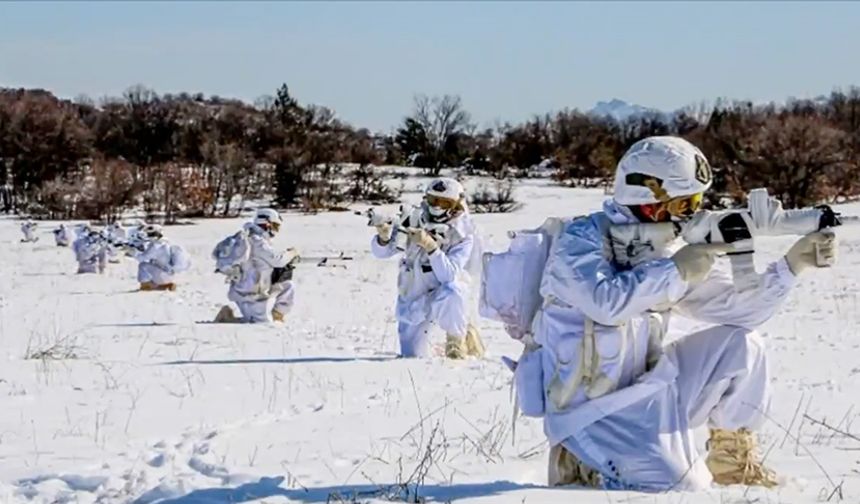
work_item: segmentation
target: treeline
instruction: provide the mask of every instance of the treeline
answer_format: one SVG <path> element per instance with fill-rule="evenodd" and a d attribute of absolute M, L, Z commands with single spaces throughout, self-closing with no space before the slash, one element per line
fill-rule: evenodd
<path fill-rule="evenodd" d="M 12 196 L 6 206 L 37 216 L 112 220 L 128 208 L 140 208 L 147 214 L 160 216 L 169 223 L 180 217 L 235 216 L 247 199 L 271 199 L 281 206 L 298 206 L 312 210 L 335 207 L 346 201 L 363 199 L 392 200 L 396 197 L 372 170 L 379 160 L 374 137 L 366 130 L 353 128 L 336 119 L 333 112 L 323 107 L 299 105 L 284 85 L 271 97 L 252 105 L 240 101 L 186 94 L 161 95 L 140 86 L 129 89 L 122 98 L 105 100 L 97 105 L 88 99 L 60 100 L 43 90 L 0 90 L 0 182 Z M 344 174 L 342 165 L 348 162 L 358 165 Z"/>
<path fill-rule="evenodd" d="M 550 174 L 563 184 L 596 185 L 610 182 L 616 161 L 633 142 L 650 135 L 675 134 L 686 137 L 703 149 L 715 170 L 714 203 L 743 199 L 743 190 L 764 185 L 790 206 L 845 199 L 860 194 L 860 88 L 832 92 L 829 97 L 813 101 L 795 100 L 782 106 L 727 102 L 690 107 L 672 115 L 654 114 L 618 121 L 573 110 L 547 114 L 518 125 L 502 124 L 479 131 L 458 96 L 416 97 L 413 109 L 393 135 L 377 134 L 343 123 L 326 107 L 300 104 L 283 84 L 274 95 L 251 104 L 198 94 L 161 95 L 137 85 L 120 97 L 96 103 L 89 99 L 61 100 L 44 90 L 0 89 L 0 207 L 45 217 L 112 219 L 130 207 L 172 221 L 180 217 L 234 216 L 248 200 L 269 200 L 282 207 L 299 207 L 310 211 L 341 208 L 349 201 L 393 201 L 398 197 L 382 180 L 380 165 L 413 165 L 434 174 L 446 167 L 457 167 L 467 174 L 484 174 L 502 178 Z"/>
<path fill-rule="evenodd" d="M 551 174 L 561 182 L 574 185 L 601 185 L 610 183 L 617 161 L 633 143 L 648 136 L 669 134 L 683 136 L 699 146 L 709 158 L 715 173 L 714 189 L 709 196 L 715 206 L 743 201 L 747 189 L 765 186 L 789 207 L 845 200 L 860 195 L 860 88 L 852 87 L 847 92 L 837 91 L 816 100 L 792 100 L 783 106 L 721 101 L 710 106 L 703 104 L 688 107 L 673 114 L 654 113 L 621 121 L 593 116 L 576 110 L 568 110 L 536 117 L 520 125 L 506 124 L 478 132 L 460 116 L 450 113 L 451 104 L 460 102 L 449 97 L 431 103 L 432 114 L 426 114 L 427 99 L 418 99 L 414 115 L 407 118 L 392 142 L 398 151 L 388 157 L 396 161 L 407 159 L 433 172 L 446 165 L 462 165 L 466 171 L 488 173 L 499 177 L 526 176 L 537 171 Z M 454 128 L 444 126 L 446 117 L 459 118 Z"/>

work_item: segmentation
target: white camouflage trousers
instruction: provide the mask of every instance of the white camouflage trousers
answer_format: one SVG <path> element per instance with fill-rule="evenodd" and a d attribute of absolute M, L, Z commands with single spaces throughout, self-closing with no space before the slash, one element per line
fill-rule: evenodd
<path fill-rule="evenodd" d="M 164 285 L 172 283 L 174 276 L 155 264 L 148 262 L 141 262 L 138 266 L 138 279 L 139 283 L 145 283 L 150 282 L 159 285 Z"/>
<path fill-rule="evenodd" d="M 277 311 L 285 316 L 291 309 L 294 304 L 295 292 L 294 284 L 291 282 L 284 282 L 282 287 L 275 289 L 276 293 L 271 297 L 274 297 L 274 303 L 270 311 L 269 306 L 269 298 L 258 300 L 248 300 L 239 295 L 233 295 L 229 296 L 238 306 L 241 316 L 241 322 L 250 323 L 263 323 L 272 321 L 271 314 L 271 310 Z"/>
<path fill-rule="evenodd" d="M 705 463 L 705 455 L 698 452 L 694 437 L 694 429 L 707 425 L 713 428 L 736 430 L 741 428 L 756 429 L 763 421 L 769 395 L 768 368 L 763 343 L 755 332 L 736 327 L 717 326 L 687 336 L 668 345 L 653 374 L 676 373 L 673 380 L 650 379 L 647 373 L 635 384 L 612 394 L 641 394 L 641 398 L 596 421 L 564 440 L 562 444 L 588 466 L 602 473 L 607 487 L 647 490 L 694 490 L 708 487 L 713 479 Z"/>
<path fill-rule="evenodd" d="M 429 304 L 429 310 L 425 310 L 426 315 L 408 320 L 401 319 L 398 323 L 398 332 L 402 357 L 427 357 L 431 355 L 430 334 L 434 323 L 447 334 L 464 337 L 468 327 L 468 318 L 464 296 L 458 288 L 447 285 L 443 285 L 427 295 L 422 301 Z M 416 303 L 420 306 L 427 306 L 420 303 Z"/>

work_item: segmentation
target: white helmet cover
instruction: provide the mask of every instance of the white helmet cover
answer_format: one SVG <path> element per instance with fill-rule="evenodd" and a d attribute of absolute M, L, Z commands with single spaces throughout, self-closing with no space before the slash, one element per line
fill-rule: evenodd
<path fill-rule="evenodd" d="M 649 204 L 667 201 L 677 197 L 682 197 L 705 192 L 712 185 L 713 177 L 711 168 L 704 154 L 695 146 L 683 138 L 671 136 L 652 136 L 639 141 L 632 145 L 618 163 L 615 176 L 613 200 L 619 204 L 627 206 Z"/>
<path fill-rule="evenodd" d="M 425 191 L 425 202 L 427 211 L 434 219 L 441 220 L 450 219 L 465 209 L 465 189 L 461 183 L 453 178 L 441 177 L 430 181 Z M 442 206 L 430 204 L 432 200 L 443 200 L 446 204 Z"/>
<path fill-rule="evenodd" d="M 425 195 L 429 195 L 456 201 L 462 200 L 465 196 L 465 190 L 461 183 L 455 179 L 446 177 L 442 177 L 431 180 L 425 191 Z"/>
<path fill-rule="evenodd" d="M 271 224 L 273 223 L 278 225 L 282 224 L 282 220 L 280 214 L 276 210 L 269 208 L 261 208 L 263 209 L 258 209 L 255 215 L 254 222 L 256 224 Z"/>
<path fill-rule="evenodd" d="M 281 227 L 282 221 L 280 214 L 275 209 L 267 208 L 257 209 L 253 223 L 259 226 L 264 226 L 269 236 L 274 237 Z"/>
<path fill-rule="evenodd" d="M 159 237 L 163 236 L 163 229 L 161 225 L 155 224 L 147 224 L 142 228 L 141 232 L 144 236 L 148 238 Z"/>

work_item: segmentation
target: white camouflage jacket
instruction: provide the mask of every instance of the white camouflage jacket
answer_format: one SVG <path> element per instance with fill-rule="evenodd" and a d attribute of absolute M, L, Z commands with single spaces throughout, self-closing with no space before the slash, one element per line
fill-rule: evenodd
<path fill-rule="evenodd" d="M 614 404 L 611 397 L 604 397 L 596 407 L 591 399 L 630 385 L 647 370 L 649 343 L 657 330 L 661 339 L 669 328 L 673 312 L 705 323 L 738 326 L 753 329 L 768 320 L 786 297 L 794 283 L 794 277 L 784 259 L 772 263 L 763 274 L 758 289 L 739 292 L 733 286 L 730 275 L 716 266 L 701 284 L 691 286 L 682 280 L 673 261 L 668 257 L 651 260 L 624 271 L 617 268 L 608 256 L 605 230 L 607 225 L 632 223 L 636 219 L 609 200 L 604 205 L 604 211 L 572 221 L 562 231 L 553 244 L 542 278 L 541 293 L 545 301 L 534 321 L 535 340 L 540 346 L 546 409 L 544 417 L 545 430 L 552 444 L 556 444 L 596 420 L 627 405 L 630 401 Z M 589 389 L 576 373 L 596 362 L 596 368 L 590 371 L 593 385 Z M 594 354 L 589 365 L 583 365 L 581 361 L 586 351 Z M 565 395 L 560 392 L 579 380 L 580 384 Z M 594 334 L 589 348 L 584 342 L 588 333 Z"/>
<path fill-rule="evenodd" d="M 432 254 L 428 254 L 410 239 L 401 259 L 398 280 L 398 292 L 397 315 L 398 320 L 420 322 L 426 317 L 428 308 L 427 303 L 428 295 L 443 285 L 466 292 L 470 287 L 473 266 L 480 251 L 480 245 L 475 226 L 469 214 L 463 213 L 449 222 L 444 243 Z M 385 245 L 380 245 L 375 235 L 372 239 L 370 248 L 376 258 L 389 258 L 401 253 L 396 246 L 396 235 L 399 231 L 395 230 L 390 242 Z"/>

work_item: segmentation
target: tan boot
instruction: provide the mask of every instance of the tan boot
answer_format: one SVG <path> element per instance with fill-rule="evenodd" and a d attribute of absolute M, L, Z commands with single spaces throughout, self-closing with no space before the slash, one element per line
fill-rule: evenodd
<path fill-rule="evenodd" d="M 763 465 L 757 452 L 755 437 L 753 433 L 746 429 L 735 431 L 716 429 L 712 429 L 710 439 L 707 445 L 709 450 L 706 462 L 716 484 L 727 485 L 738 484 L 754 486 L 774 487 L 778 484 L 775 473 Z"/>
<path fill-rule="evenodd" d="M 549 455 L 548 474 L 548 486 L 576 485 L 594 488 L 600 488 L 602 485 L 602 477 L 598 472 L 585 465 L 574 455 L 560 444 L 551 447 Z"/>
<path fill-rule="evenodd" d="M 468 327 L 465 339 L 465 344 L 468 355 L 479 358 L 483 357 L 485 352 L 485 348 L 477 328 L 470 324 Z"/>
<path fill-rule="evenodd" d="M 450 359 L 464 359 L 467 354 L 467 349 L 463 338 L 448 334 L 446 339 L 445 352 L 446 357 Z"/>
<path fill-rule="evenodd" d="M 231 307 L 225 304 L 219 311 L 216 316 L 214 320 L 215 323 L 233 323 L 239 320 L 235 315 Z"/>
<path fill-rule="evenodd" d="M 141 282 L 139 290 L 142 291 L 150 291 L 154 290 L 154 284 L 151 282 Z"/>
<path fill-rule="evenodd" d="M 170 283 L 155 285 L 153 286 L 151 290 L 160 291 L 175 291 L 176 289 L 176 285 L 172 282 Z"/>
<path fill-rule="evenodd" d="M 284 314 L 278 311 L 273 309 L 271 313 L 273 321 L 278 322 L 283 322 L 285 318 Z"/>

